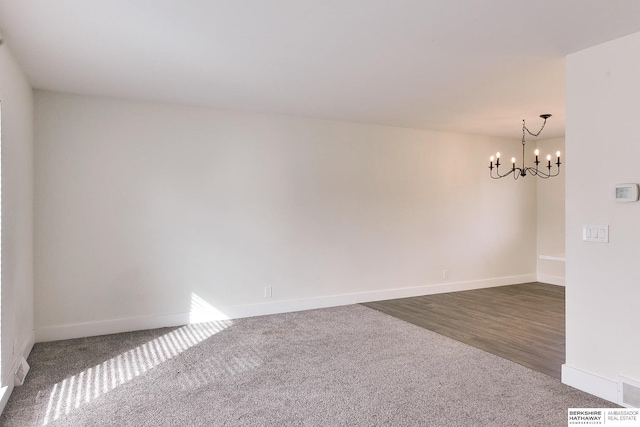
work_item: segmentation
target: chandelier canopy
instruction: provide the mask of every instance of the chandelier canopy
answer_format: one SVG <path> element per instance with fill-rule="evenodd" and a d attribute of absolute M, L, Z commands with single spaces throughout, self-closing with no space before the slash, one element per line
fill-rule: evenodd
<path fill-rule="evenodd" d="M 527 128 L 523 118 L 522 135 L 522 167 L 516 167 L 516 157 L 511 158 L 512 168 L 502 175 L 499 171 L 501 152 L 497 152 L 495 156 L 490 156 L 490 176 L 494 179 L 498 179 L 506 177 L 512 174 L 515 180 L 528 174 L 544 179 L 557 176 L 560 172 L 560 151 L 555 152 L 557 158 L 554 163 L 557 167 L 554 174 L 552 170 L 551 155 L 547 155 L 547 160 L 546 171 L 543 169 L 539 169 L 539 149 L 534 150 L 535 157 L 534 166 L 525 166 L 524 160 L 526 143 L 525 138 L 526 133 L 534 137 L 538 136 L 544 128 L 547 120 L 552 114 L 542 114 L 540 116 L 544 121 L 540 129 L 537 133 L 533 133 Z"/>

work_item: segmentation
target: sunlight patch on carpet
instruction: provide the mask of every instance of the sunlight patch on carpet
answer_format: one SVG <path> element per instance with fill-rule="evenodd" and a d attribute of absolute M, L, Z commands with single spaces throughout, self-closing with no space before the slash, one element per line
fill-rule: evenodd
<path fill-rule="evenodd" d="M 87 369 L 54 385 L 49 396 L 43 426 L 64 416 L 83 405 L 90 402 L 122 385 L 127 383 L 175 357 L 194 346 L 228 327 L 233 323 L 229 320 L 221 320 L 184 326 L 97 365 Z"/>

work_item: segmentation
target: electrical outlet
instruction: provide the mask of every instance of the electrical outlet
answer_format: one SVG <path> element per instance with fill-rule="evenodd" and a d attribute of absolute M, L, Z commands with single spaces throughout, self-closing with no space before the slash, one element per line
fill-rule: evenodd
<path fill-rule="evenodd" d="M 264 290 L 264 297 L 267 298 L 271 298 L 272 296 L 272 287 L 270 286 L 266 286 Z"/>
<path fill-rule="evenodd" d="M 448 279 L 449 277 L 449 270 L 445 269 L 444 271 L 443 269 L 442 278 L 444 279 Z"/>

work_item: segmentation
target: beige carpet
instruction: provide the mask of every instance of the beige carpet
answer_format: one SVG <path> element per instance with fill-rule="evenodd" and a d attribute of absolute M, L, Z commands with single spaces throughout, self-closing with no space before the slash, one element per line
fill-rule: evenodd
<path fill-rule="evenodd" d="M 557 380 L 514 363 L 363 306 L 349 306 L 155 330 L 38 344 L 34 348 L 28 362 L 33 366 L 24 386 L 16 387 L 0 419 L 1 426 L 430 426 L 561 426 L 567 424 L 567 407 L 608 407 L 612 404 L 563 385 Z"/>

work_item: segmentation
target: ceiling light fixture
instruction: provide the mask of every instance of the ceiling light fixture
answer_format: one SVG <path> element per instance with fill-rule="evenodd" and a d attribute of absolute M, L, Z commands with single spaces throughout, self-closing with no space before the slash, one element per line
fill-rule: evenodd
<path fill-rule="evenodd" d="M 516 167 L 516 157 L 511 158 L 512 168 L 506 173 L 500 174 L 499 170 L 500 162 L 500 152 L 497 152 L 495 156 L 490 156 L 490 176 L 494 179 L 498 179 L 506 177 L 513 174 L 514 179 L 518 179 L 520 176 L 524 177 L 528 174 L 545 179 L 557 176 L 560 171 L 560 151 L 556 152 L 557 159 L 554 163 L 557 167 L 556 173 L 552 173 L 551 155 L 547 155 L 547 171 L 539 170 L 539 150 L 535 149 L 535 167 L 525 167 L 524 161 L 525 149 L 525 136 L 528 132 L 531 136 L 536 137 L 541 133 L 545 126 L 547 120 L 552 114 L 543 114 L 539 116 L 545 120 L 537 133 L 533 133 L 527 128 L 523 118 L 522 137 L 522 167 Z M 496 174 L 494 176 L 494 165 Z"/>

